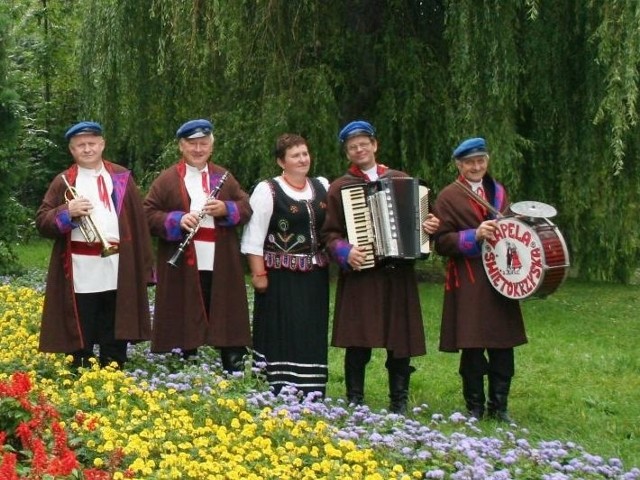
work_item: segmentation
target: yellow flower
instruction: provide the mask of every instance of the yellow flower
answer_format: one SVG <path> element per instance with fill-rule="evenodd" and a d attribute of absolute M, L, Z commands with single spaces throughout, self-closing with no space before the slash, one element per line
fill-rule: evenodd
<path fill-rule="evenodd" d="M 281 409 L 276 416 L 272 407 L 266 407 L 256 414 L 243 397 L 231 398 L 235 379 L 203 377 L 192 379 L 193 390 L 187 394 L 160 386 L 151 388 L 149 382 L 138 380 L 128 373 L 113 369 L 101 369 L 97 362 L 77 376 L 70 373 L 70 356 L 38 353 L 38 330 L 41 317 L 43 295 L 33 290 L 1 286 L 0 291 L 0 362 L 20 362 L 29 373 L 38 392 L 69 415 L 62 418 L 70 435 L 81 447 L 94 468 L 104 468 L 112 453 L 121 449 L 124 455 L 119 472 L 130 469 L 136 479 L 151 478 L 230 479 L 255 480 L 268 478 L 313 480 L 323 478 L 365 479 L 409 478 L 401 465 L 383 462 L 372 449 L 361 449 L 352 441 L 335 439 L 333 426 L 322 420 L 294 420 L 286 409 Z M 213 383 L 217 384 L 211 396 L 196 392 Z M 46 370 L 59 372 L 52 378 L 39 378 L 37 372 Z M 0 368 L 0 379 L 6 379 L 10 374 Z M 411 478 L 420 478 L 421 472 L 411 471 Z M 112 477 L 124 480 L 122 472 Z"/>

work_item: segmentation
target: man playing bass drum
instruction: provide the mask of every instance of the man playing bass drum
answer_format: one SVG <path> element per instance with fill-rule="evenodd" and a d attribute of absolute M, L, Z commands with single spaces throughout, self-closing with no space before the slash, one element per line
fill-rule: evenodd
<path fill-rule="evenodd" d="M 519 301 L 504 297 L 492 287 L 485 273 L 481 257 L 481 244 L 485 239 L 494 240 L 497 223 L 491 211 L 503 212 L 509 205 L 506 189 L 488 174 L 489 156 L 484 138 L 470 138 L 460 143 L 452 154 L 459 173 L 457 180 L 444 188 L 437 198 L 434 209 L 441 222 L 434 237 L 436 253 L 448 257 L 440 338 L 440 351 L 461 353 L 459 372 L 462 378 L 463 394 L 467 409 L 470 415 L 479 419 L 483 417 L 485 409 L 484 375 L 488 376 L 488 415 L 500 421 L 511 422 L 507 410 L 507 401 L 514 372 L 514 347 L 527 342 Z M 470 189 L 495 208 L 489 209 L 474 199 L 463 189 Z"/>

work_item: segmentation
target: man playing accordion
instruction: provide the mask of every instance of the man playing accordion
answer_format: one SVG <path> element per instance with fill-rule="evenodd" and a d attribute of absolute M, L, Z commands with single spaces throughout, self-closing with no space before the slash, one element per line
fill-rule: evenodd
<path fill-rule="evenodd" d="M 347 124 L 338 135 L 350 164 L 348 171 L 330 185 L 326 218 L 322 231 L 323 240 L 340 269 L 337 287 L 332 340 L 332 346 L 346 348 L 344 367 L 347 399 L 352 404 L 363 404 L 365 368 L 371 357 L 372 348 L 385 348 L 387 352 L 386 366 L 389 377 L 390 411 L 397 413 L 406 413 L 410 374 L 415 370 L 410 364 L 410 357 L 424 355 L 426 350 L 419 296 L 413 260 L 393 259 L 363 270 L 366 259 L 364 248 L 353 245 L 347 238 L 345 215 L 341 191 L 343 187 L 356 184 L 366 184 L 383 178 L 408 176 L 404 173 L 376 162 L 378 144 L 373 126 L 366 121 L 358 120 Z M 438 227 L 438 219 L 431 214 L 424 224 L 428 233 L 433 233 Z"/>

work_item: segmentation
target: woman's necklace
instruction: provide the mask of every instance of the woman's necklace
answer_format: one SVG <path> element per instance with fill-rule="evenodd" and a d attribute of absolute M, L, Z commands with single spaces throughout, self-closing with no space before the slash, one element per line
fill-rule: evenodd
<path fill-rule="evenodd" d="M 287 178 L 285 174 L 283 172 L 282 177 L 286 184 L 290 186 L 293 189 L 297 191 L 302 191 L 306 189 L 307 185 L 307 179 L 305 178 L 304 184 L 301 186 L 297 186 L 290 182 Z"/>

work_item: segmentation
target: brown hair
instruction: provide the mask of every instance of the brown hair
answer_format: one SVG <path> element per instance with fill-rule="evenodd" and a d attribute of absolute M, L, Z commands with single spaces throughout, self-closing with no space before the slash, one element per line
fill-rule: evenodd
<path fill-rule="evenodd" d="M 297 134 L 286 133 L 279 136 L 276 142 L 274 150 L 274 155 L 276 159 L 284 159 L 287 149 L 300 145 L 308 146 L 305 138 Z"/>

